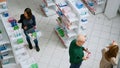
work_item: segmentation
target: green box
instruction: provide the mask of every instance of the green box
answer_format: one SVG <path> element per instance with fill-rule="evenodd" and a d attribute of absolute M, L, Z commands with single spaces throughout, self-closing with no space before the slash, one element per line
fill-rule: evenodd
<path fill-rule="evenodd" d="M 18 40 L 17 38 L 17 43 L 19 44 L 23 43 L 23 38 L 19 38 Z"/>
<path fill-rule="evenodd" d="M 33 64 L 29 67 L 32 68 L 38 68 L 38 64 L 36 63 L 34 64 Z"/>
<path fill-rule="evenodd" d="M 14 26 L 14 30 L 16 30 L 20 28 L 18 26 Z"/>

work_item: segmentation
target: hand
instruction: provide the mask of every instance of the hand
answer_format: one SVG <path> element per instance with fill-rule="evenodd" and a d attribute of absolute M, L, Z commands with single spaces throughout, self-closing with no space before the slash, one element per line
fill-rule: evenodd
<path fill-rule="evenodd" d="M 85 52 L 90 53 L 87 47 L 85 50 Z"/>
<path fill-rule="evenodd" d="M 20 20 L 15 19 L 18 24 L 18 22 Z"/>
<path fill-rule="evenodd" d="M 113 42 L 109 44 L 110 45 L 106 47 L 109 48 L 112 46 L 117 45 L 119 44 L 113 40 Z"/>
<path fill-rule="evenodd" d="M 26 31 L 27 27 L 27 26 L 25 26 L 24 28 Z"/>
<path fill-rule="evenodd" d="M 86 60 L 89 58 L 85 56 L 81 59 Z"/>
<path fill-rule="evenodd" d="M 36 29 L 36 26 L 34 26 L 34 29 Z"/>
<path fill-rule="evenodd" d="M 118 45 L 117 42 L 113 41 L 112 44 L 113 45 Z"/>

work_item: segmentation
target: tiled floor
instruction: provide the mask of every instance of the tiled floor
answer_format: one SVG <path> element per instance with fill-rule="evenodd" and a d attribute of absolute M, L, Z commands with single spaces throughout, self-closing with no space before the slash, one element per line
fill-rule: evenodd
<path fill-rule="evenodd" d="M 23 13 L 25 8 L 28 7 L 30 7 L 32 9 L 33 13 L 36 17 L 37 24 L 37 28 L 42 32 L 42 36 L 39 41 L 39 45 L 41 49 L 41 51 L 40 52 L 36 52 L 35 49 L 31 50 L 28 49 L 30 55 L 34 57 L 39 65 L 39 68 L 69 68 L 69 60 L 68 49 L 65 49 L 63 45 L 60 41 L 55 33 L 54 29 L 53 29 L 57 24 L 55 20 L 56 19 L 56 15 L 48 17 L 46 17 L 41 14 L 39 4 L 40 6 L 40 0 L 8 0 L 8 5 L 9 11 L 11 16 L 13 16 L 17 19 L 19 19 L 20 14 L 22 14 Z M 111 20 L 107 19 L 103 14 L 99 14 L 94 16 L 92 15 L 90 15 L 89 19 L 88 17 L 89 23 L 87 25 L 87 29 L 88 39 L 84 46 L 89 48 L 89 49 L 92 53 L 89 59 L 83 62 L 81 68 L 99 68 L 99 64 L 101 56 L 101 49 L 103 48 L 113 40 L 120 42 L 120 17 L 119 15 L 113 19 Z"/>

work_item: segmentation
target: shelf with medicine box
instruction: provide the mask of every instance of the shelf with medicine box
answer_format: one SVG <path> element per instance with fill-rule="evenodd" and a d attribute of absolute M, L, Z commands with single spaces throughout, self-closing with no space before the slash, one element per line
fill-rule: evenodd
<path fill-rule="evenodd" d="M 9 64 L 14 63 L 15 65 L 16 61 L 15 63 L 15 57 L 14 57 L 11 45 L 9 38 L 5 29 L 2 23 L 2 21 L 0 21 L 0 28 L 2 37 L 0 41 L 0 51 L 1 55 L 0 53 L 1 57 L 2 65 L 3 67 Z M 11 59 L 13 59 L 13 61 L 8 61 Z"/>
<path fill-rule="evenodd" d="M 41 10 L 45 16 L 50 16 L 56 14 L 55 10 L 56 12 L 55 0 L 42 0 L 42 2 L 40 6 Z"/>
<path fill-rule="evenodd" d="M 71 40 L 72 42 L 73 36 L 72 38 L 68 38 L 64 31 L 60 26 L 56 26 L 54 29 L 56 33 L 61 41 L 65 46 L 67 48 L 69 47 Z"/>
<path fill-rule="evenodd" d="M 95 15 L 96 14 L 103 13 L 105 9 L 106 0 L 82 0 L 83 2 L 90 11 L 91 13 Z"/>
<path fill-rule="evenodd" d="M 26 61 L 27 58 L 30 58 L 29 54 L 26 49 L 25 45 L 27 45 L 23 34 L 24 34 L 22 30 L 18 25 L 15 19 L 11 17 L 7 16 L 9 17 L 5 17 L 1 15 L 1 19 L 3 23 L 3 25 L 5 28 L 7 33 L 5 34 L 8 34 L 8 35 L 10 42 L 13 53 L 14 59 L 15 59 L 15 63 L 18 67 L 18 63 L 20 66 L 22 62 L 25 61 Z M 12 32 L 12 34 L 9 34 L 10 33 Z M 6 67 L 8 66 L 3 65 Z"/>
<path fill-rule="evenodd" d="M 59 16 L 56 20 L 58 24 L 58 25 L 59 26 L 55 27 L 55 31 L 62 42 L 65 46 L 65 47 L 69 47 L 70 44 L 72 40 L 76 38 L 78 34 L 82 34 L 82 33 L 86 35 L 85 33 L 86 27 L 85 29 L 85 24 L 89 23 L 88 22 L 87 18 L 89 15 L 88 9 L 87 9 L 81 1 L 77 0 L 62 0 L 62 2 L 60 2 L 56 3 L 57 9 L 56 14 L 57 12 L 58 17 Z M 63 32 L 62 36 L 61 33 L 59 31 L 60 27 L 61 28 Z"/>
<path fill-rule="evenodd" d="M 4 2 L 7 0 L 0 0 L 0 8 L 3 8 L 1 9 L 0 10 L 0 58 L 2 63 L 2 67 L 5 68 L 19 68 L 21 66 L 26 66 L 24 65 L 20 64 L 25 61 L 27 61 L 26 59 L 30 57 L 27 51 L 25 46 L 26 44 L 26 42 L 23 34 L 24 34 L 21 28 L 18 26 L 17 22 L 14 18 L 10 17 L 9 18 L 9 14 L 7 10 L 5 12 L 4 9 L 7 9 L 6 4 L 8 3 Z M 31 65 L 33 64 L 32 62 Z M 30 66 L 28 67 L 29 68 L 30 68 Z M 26 68 L 28 68 L 26 67 L 24 67 Z"/>
<path fill-rule="evenodd" d="M 0 13 L 2 13 L 8 11 L 7 6 L 6 0 L 1 0 L 0 3 Z"/>
<path fill-rule="evenodd" d="M 4 22 L 2 20 L 0 16 L 0 58 L 2 63 L 2 67 L 5 68 L 7 68 L 5 67 L 12 64 L 17 65 L 16 62 L 12 48 L 10 40 L 10 36 L 9 38 L 8 33 L 6 30 L 7 27 L 4 26 Z M 0 12 L 1 16 L 7 17 L 8 16 L 8 12 L 6 0 L 0 0 Z M 13 68 L 15 67 L 10 66 Z M 9 34 L 10 34 L 10 33 L 9 32 Z"/>

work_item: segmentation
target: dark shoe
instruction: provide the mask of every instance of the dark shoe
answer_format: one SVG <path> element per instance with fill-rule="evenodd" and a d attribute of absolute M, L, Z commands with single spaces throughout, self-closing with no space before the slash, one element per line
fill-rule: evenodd
<path fill-rule="evenodd" d="M 29 49 L 33 49 L 33 47 L 29 46 Z"/>
<path fill-rule="evenodd" d="M 36 51 L 39 52 L 40 50 L 40 48 L 38 47 L 36 47 Z"/>

